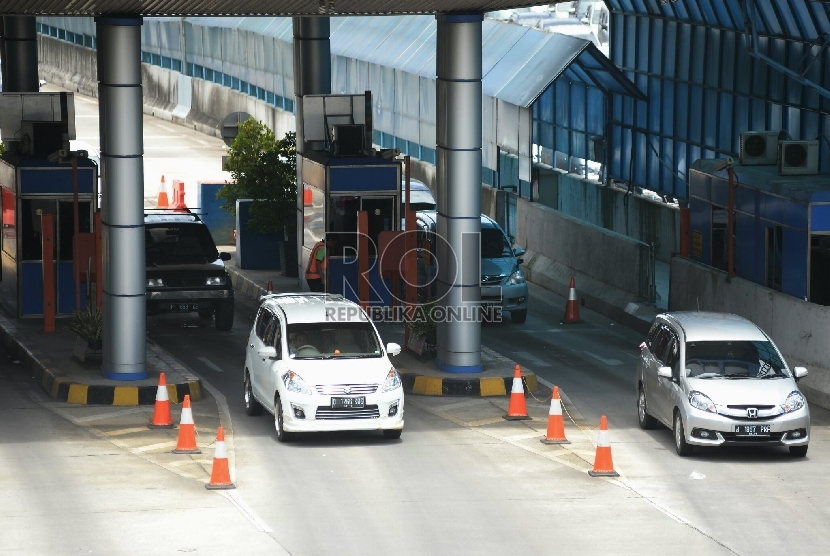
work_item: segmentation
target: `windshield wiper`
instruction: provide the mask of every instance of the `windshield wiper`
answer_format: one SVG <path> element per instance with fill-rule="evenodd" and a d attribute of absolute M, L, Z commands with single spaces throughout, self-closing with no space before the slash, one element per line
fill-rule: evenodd
<path fill-rule="evenodd" d="M 736 374 L 734 375 L 726 375 L 725 378 L 732 379 L 739 379 L 750 378 L 748 374 Z"/>
<path fill-rule="evenodd" d="M 763 379 L 769 379 L 784 378 L 784 375 L 774 374 L 770 374 L 758 378 Z"/>
<path fill-rule="evenodd" d="M 718 373 L 704 373 L 702 374 L 697 376 L 691 377 L 689 378 L 704 379 L 708 379 L 717 378 L 721 379 L 724 378 L 723 376 Z"/>

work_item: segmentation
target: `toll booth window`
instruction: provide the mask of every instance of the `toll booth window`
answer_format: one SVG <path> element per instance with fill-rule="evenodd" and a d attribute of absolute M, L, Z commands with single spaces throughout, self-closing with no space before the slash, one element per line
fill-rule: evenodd
<path fill-rule="evenodd" d="M 73 261 L 74 212 L 73 202 L 69 202 L 59 201 L 58 206 L 59 213 L 57 226 L 58 228 L 58 235 L 57 239 L 58 249 L 58 260 L 65 261 Z M 91 209 L 89 201 L 78 202 L 79 226 L 79 233 L 91 233 Z"/>
<path fill-rule="evenodd" d="M 23 199 L 21 203 L 21 230 L 22 260 L 27 261 L 37 261 L 42 260 L 42 241 L 41 214 L 51 214 L 54 216 L 56 212 L 56 200 Z"/>
<path fill-rule="evenodd" d="M 304 230 L 303 239 L 303 245 L 310 250 L 317 242 L 321 240 L 325 231 L 325 209 L 324 192 L 314 187 L 304 184 L 303 201 Z"/>
<path fill-rule="evenodd" d="M 343 256 L 352 257 L 356 256 L 357 245 L 358 212 L 360 208 L 360 198 L 356 196 L 332 196 L 329 201 L 329 226 L 327 236 L 327 249 L 330 249 L 329 256 L 341 257 Z M 330 243 L 335 247 L 329 247 Z"/>

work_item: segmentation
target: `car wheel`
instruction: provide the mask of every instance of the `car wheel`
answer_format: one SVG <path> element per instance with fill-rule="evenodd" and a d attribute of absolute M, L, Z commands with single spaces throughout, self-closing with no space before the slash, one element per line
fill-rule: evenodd
<path fill-rule="evenodd" d="M 213 309 L 212 307 L 208 307 L 206 308 L 202 308 L 198 309 L 198 313 L 199 317 L 204 318 L 210 318 L 213 314 Z"/>
<path fill-rule="evenodd" d="M 229 331 L 232 327 L 234 319 L 234 304 L 232 300 L 227 302 L 221 302 L 216 309 L 215 327 L 217 331 Z"/>
<path fill-rule="evenodd" d="M 244 397 L 246 414 L 250 416 L 259 416 L 262 412 L 262 405 L 253 397 L 250 375 L 246 370 L 244 384 Z"/>
<path fill-rule="evenodd" d="M 679 456 L 684 457 L 691 455 L 693 451 L 692 445 L 688 444 L 685 438 L 685 434 L 682 421 L 682 418 L 679 411 L 675 413 L 674 424 L 674 435 L 676 451 Z"/>
<path fill-rule="evenodd" d="M 274 409 L 275 427 L 277 436 L 277 440 L 282 443 L 290 442 L 293 438 L 295 434 L 284 431 L 284 422 L 283 409 L 281 403 L 281 401 L 278 397 L 275 401 L 275 411 Z"/>
<path fill-rule="evenodd" d="M 527 316 L 527 309 L 521 310 L 511 311 L 511 319 L 513 323 L 520 324 L 525 323 Z"/>
<path fill-rule="evenodd" d="M 384 438 L 389 439 L 399 439 L 402 434 L 402 429 L 388 429 L 382 431 Z"/>
<path fill-rule="evenodd" d="M 808 449 L 808 445 L 802 445 L 800 446 L 790 446 L 789 449 L 791 455 L 795 457 L 805 457 L 807 453 Z"/>
<path fill-rule="evenodd" d="M 654 429 L 657 423 L 655 418 L 648 413 L 646 397 L 644 390 L 641 385 L 639 389 L 638 402 L 638 419 L 640 428 L 644 430 L 649 430 Z"/>

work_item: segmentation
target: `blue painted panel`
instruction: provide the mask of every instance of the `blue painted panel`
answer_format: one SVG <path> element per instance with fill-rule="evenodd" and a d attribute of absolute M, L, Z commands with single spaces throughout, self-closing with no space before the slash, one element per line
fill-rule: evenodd
<path fill-rule="evenodd" d="M 20 168 L 20 194 L 40 194 L 44 193 L 65 194 L 73 195 L 73 173 L 71 168 L 58 170 L 52 169 L 46 170 L 42 169 Z M 93 168 L 78 169 L 78 189 L 79 193 L 91 194 L 93 190 Z"/>
<path fill-rule="evenodd" d="M 786 293 L 803 299 L 806 295 L 807 277 L 807 251 L 808 247 L 807 234 L 789 229 L 783 228 L 783 258 L 782 291 Z"/>
<path fill-rule="evenodd" d="M 358 302 L 357 258 L 331 258 L 329 262 L 329 292 L 342 295 L 351 301 Z M 369 272 L 370 282 L 370 304 L 391 305 L 391 281 L 382 279 L 379 274 L 377 265 L 374 258 L 370 258 L 369 262 L 370 268 Z"/>
<path fill-rule="evenodd" d="M 21 316 L 43 315 L 43 273 L 42 264 L 39 260 L 35 262 L 20 262 L 21 310 Z M 74 283 L 73 281 L 72 298 L 72 305 L 74 305 Z M 58 269 L 55 263 L 54 268 L 56 274 Z M 58 289 L 56 284 L 55 294 L 58 295 Z M 71 271 L 69 277 L 71 281 Z"/>
<path fill-rule="evenodd" d="M 735 191 L 735 209 L 738 211 L 744 212 L 755 216 L 757 207 L 757 190 L 751 188 L 738 186 Z"/>
<path fill-rule="evenodd" d="M 197 195 L 199 206 L 202 210 L 200 217 L 208 228 L 213 238 L 216 245 L 231 245 L 235 244 L 235 240 L 233 236 L 233 231 L 235 227 L 235 222 L 234 215 L 230 212 L 220 208 L 221 201 L 216 198 L 217 194 L 225 184 L 223 183 L 208 183 L 198 182 L 197 187 Z"/>
<path fill-rule="evenodd" d="M 57 286 L 58 290 L 57 307 L 58 314 L 72 314 L 75 309 L 75 281 L 72 271 L 73 263 L 64 261 L 57 263 Z M 81 304 L 81 311 L 86 310 L 86 286 L 81 283 L 81 294 L 80 298 Z"/>
<path fill-rule="evenodd" d="M 398 176 L 397 167 L 330 167 L 330 191 L 397 191 L 400 187 L 400 180 Z"/>
<path fill-rule="evenodd" d="M 761 216 L 769 221 L 767 225 L 773 223 L 781 225 L 784 220 L 783 216 L 784 212 L 784 206 L 787 202 L 785 199 L 761 193 L 760 192 L 762 204 L 762 212 Z"/>
<path fill-rule="evenodd" d="M 662 94 L 659 96 L 652 96 L 649 98 L 661 98 L 660 107 L 661 119 L 656 129 L 661 129 L 662 133 L 670 136 L 674 134 L 674 120 L 676 116 L 675 103 L 675 84 L 671 81 L 663 81 Z"/>
<path fill-rule="evenodd" d="M 693 244 L 696 233 L 700 233 L 702 238 L 702 247 L 701 256 L 696 256 L 693 247 L 690 254 L 691 259 L 707 264 L 711 264 L 711 206 L 709 203 L 692 198 L 689 205 L 690 211 L 690 231 Z"/>
<path fill-rule="evenodd" d="M 728 180 L 716 177 L 712 177 L 711 194 L 711 203 L 724 207 L 728 207 Z"/>
<path fill-rule="evenodd" d="M 808 231 L 808 224 L 807 220 L 808 208 L 807 204 L 792 201 L 788 201 L 783 204 L 784 213 L 783 214 L 783 221 L 784 225 L 806 232 Z"/>
<path fill-rule="evenodd" d="M 820 232 L 825 231 L 830 232 L 830 205 L 811 205 L 811 224 L 810 222 L 811 232 Z"/>
<path fill-rule="evenodd" d="M 734 113 L 733 107 L 735 98 L 732 94 L 726 93 L 719 93 L 718 124 L 716 127 L 717 131 L 717 148 L 726 152 L 733 152 L 734 147 L 739 139 L 734 132 L 734 128 L 732 124 Z"/>
<path fill-rule="evenodd" d="M 237 231 L 235 264 L 242 269 L 280 269 L 279 240 L 283 239 L 284 234 L 270 233 L 266 234 L 249 230 L 247 225 L 252 201 L 248 200 L 237 200 L 236 227 Z"/>
<path fill-rule="evenodd" d="M 694 86 L 690 86 L 690 100 L 688 108 L 690 114 L 689 129 L 689 139 L 693 142 L 702 143 L 703 135 L 703 124 L 704 118 L 699 117 L 703 112 L 703 91 L 700 87 Z M 690 115 L 697 115 L 697 117 L 693 117 Z"/>
<path fill-rule="evenodd" d="M 740 277 L 752 280 L 756 278 L 756 262 L 757 253 L 755 250 L 755 218 L 741 213 L 736 213 L 735 222 L 735 272 Z"/>

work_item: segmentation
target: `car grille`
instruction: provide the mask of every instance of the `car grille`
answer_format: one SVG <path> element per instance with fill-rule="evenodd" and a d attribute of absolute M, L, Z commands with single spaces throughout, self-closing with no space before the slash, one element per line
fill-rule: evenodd
<path fill-rule="evenodd" d="M 774 405 L 727 405 L 727 408 L 731 409 L 744 410 L 751 408 L 754 408 L 760 410 L 769 410 L 774 408 Z"/>
<path fill-rule="evenodd" d="M 375 393 L 378 388 L 378 384 L 344 384 L 340 385 L 316 385 L 315 388 L 320 395 L 348 395 L 371 394 Z M 346 391 L 347 387 L 350 391 Z"/>
<path fill-rule="evenodd" d="M 483 275 L 481 278 L 481 286 L 485 286 L 500 285 L 506 276 L 499 275 Z"/>
<path fill-rule="evenodd" d="M 357 409 L 335 409 L 325 406 L 321 406 L 317 408 L 315 419 L 319 420 L 331 420 L 354 419 L 377 419 L 380 417 L 379 410 L 377 405 L 367 405 L 363 408 Z"/>
<path fill-rule="evenodd" d="M 761 443 L 767 443 L 772 442 L 776 443 L 780 442 L 785 433 L 779 432 L 775 432 L 768 435 L 750 436 L 737 435 L 731 432 L 720 432 L 726 442 L 738 442 Z"/>
<path fill-rule="evenodd" d="M 778 406 L 772 405 L 759 405 L 745 404 L 743 405 L 736 405 L 718 406 L 718 414 L 736 421 L 746 421 L 769 420 L 775 419 L 784 413 L 782 409 Z M 758 410 L 756 418 L 750 418 L 747 414 L 748 408 L 754 408 Z"/>
<path fill-rule="evenodd" d="M 198 287 L 204 285 L 206 278 L 205 276 L 183 277 L 179 276 L 175 277 L 162 276 L 166 286 L 173 287 Z"/>

